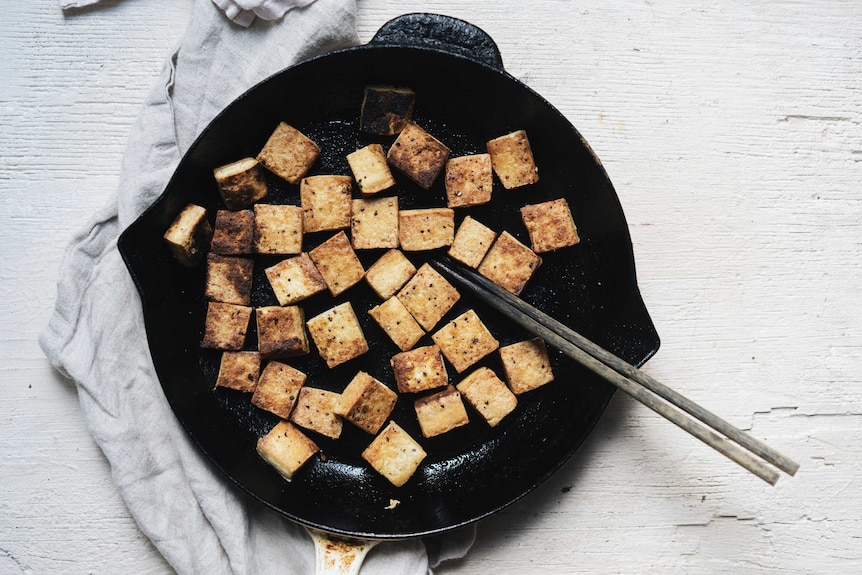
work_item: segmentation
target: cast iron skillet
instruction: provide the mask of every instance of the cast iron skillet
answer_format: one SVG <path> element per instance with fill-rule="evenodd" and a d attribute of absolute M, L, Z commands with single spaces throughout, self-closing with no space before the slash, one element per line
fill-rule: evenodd
<path fill-rule="evenodd" d="M 326 54 L 280 72 L 247 92 L 219 115 L 194 143 L 159 200 L 120 236 L 119 247 L 142 298 L 148 341 L 160 383 L 177 417 L 202 452 L 235 486 L 300 524 L 337 534 L 378 540 L 426 535 L 471 523 L 504 508 L 536 488 L 571 457 L 593 429 L 613 394 L 613 387 L 551 349 L 555 382 L 521 396 L 517 410 L 493 430 L 474 414 L 469 425 L 436 438 L 420 440 L 429 455 L 410 481 L 400 489 L 392 486 L 359 457 L 372 437 L 347 423 L 337 442 L 311 433 L 325 457 L 315 457 L 288 484 L 255 453 L 255 441 L 278 421 L 250 404 L 249 394 L 213 388 L 220 354 L 200 348 L 206 304 L 203 297 L 204 267 L 182 268 L 163 245 L 162 234 L 189 201 L 207 207 L 211 220 L 222 206 L 212 174 L 213 168 L 247 156 L 255 156 L 279 121 L 287 121 L 317 142 L 323 152 L 309 174 L 350 174 L 345 154 L 374 141 L 388 146 L 393 140 L 360 134 L 357 124 L 364 86 L 371 83 L 410 86 L 418 93 L 414 120 L 452 149 L 452 157 L 484 151 L 485 141 L 521 128 L 527 131 L 540 173 L 539 184 L 506 192 L 496 181 L 493 201 L 486 206 L 457 210 L 456 224 L 467 214 L 498 231 L 506 230 L 530 245 L 517 209 L 525 204 L 565 197 L 571 206 L 582 243 L 548 255 L 521 296 L 631 363 L 641 365 L 658 350 L 659 340 L 637 289 L 631 243 L 621 206 L 603 167 L 575 128 L 548 102 L 503 70 L 499 50 L 487 34 L 466 22 L 436 15 L 412 14 L 388 22 L 368 45 Z M 307 385 L 340 391 L 359 369 L 395 387 L 388 360 L 398 350 L 365 312 L 379 301 L 363 281 L 337 298 L 321 293 L 303 303 L 307 318 L 349 299 L 357 311 L 372 352 L 335 369 L 327 369 L 315 351 L 290 363 L 308 375 Z M 465 292 L 441 324 L 472 307 L 503 345 L 530 337 Z M 396 173 L 399 202 L 401 208 L 446 206 L 442 177 L 426 192 Z M 253 306 L 277 304 L 262 270 L 279 259 L 256 258 Z M 298 203 L 298 188 L 272 176 L 267 203 Z M 392 416 L 414 437 L 421 438 L 410 398 L 401 397 Z M 324 232 L 305 236 L 307 249 L 333 235 Z M 363 251 L 358 254 L 367 268 L 383 251 Z M 497 354 L 481 362 L 503 375 Z M 411 252 L 410 259 L 419 267 L 424 254 Z M 256 349 L 256 335 L 252 330 L 246 349 Z M 431 344 L 428 335 L 417 345 Z"/>

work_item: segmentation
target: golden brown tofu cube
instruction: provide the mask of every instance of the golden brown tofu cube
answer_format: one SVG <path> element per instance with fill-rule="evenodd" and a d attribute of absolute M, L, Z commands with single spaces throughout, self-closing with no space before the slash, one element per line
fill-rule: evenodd
<path fill-rule="evenodd" d="M 206 298 L 210 300 L 241 305 L 249 305 L 251 300 L 253 260 L 249 258 L 208 254 L 207 261 L 205 292 Z"/>
<path fill-rule="evenodd" d="M 307 321 L 307 328 L 318 349 L 319 353 L 330 368 L 334 367 L 360 356 L 368 351 L 368 345 L 350 301 L 341 304 Z"/>
<path fill-rule="evenodd" d="M 478 272 L 498 285 L 514 294 L 519 295 L 542 261 L 540 257 L 510 234 L 504 231 L 496 240 L 478 268 Z"/>
<path fill-rule="evenodd" d="M 448 383 L 448 377 L 442 355 L 438 346 L 432 345 L 413 349 L 397 354 L 391 358 L 390 363 L 393 370 L 399 392 L 406 393 L 420 392 L 445 387 Z"/>
<path fill-rule="evenodd" d="M 521 216 L 529 234 L 533 251 L 537 253 L 549 252 L 560 248 L 578 244 L 580 240 L 567 201 L 561 198 L 556 200 L 525 206 L 520 209 Z"/>
<path fill-rule="evenodd" d="M 287 421 L 280 421 L 271 431 L 258 440 L 256 449 L 259 455 L 277 471 L 286 481 L 291 481 L 295 474 L 319 449 L 315 443 L 305 435 L 295 426 Z"/>
<path fill-rule="evenodd" d="M 459 374 L 499 347 L 499 343 L 493 336 L 474 311 L 471 309 L 451 321 L 432 335 L 432 339 L 438 346 L 445 357 L 455 368 Z"/>
<path fill-rule="evenodd" d="M 373 143 L 347 155 L 347 161 L 360 189 L 360 193 L 364 196 L 375 194 L 390 188 L 395 185 L 395 180 L 391 173 L 382 144 Z"/>
<path fill-rule="evenodd" d="M 255 406 L 279 416 L 283 419 L 287 419 L 296 403 L 300 388 L 305 384 L 306 374 L 286 364 L 276 361 L 270 361 L 262 371 L 250 402 Z"/>
<path fill-rule="evenodd" d="M 363 199 L 356 199 L 352 201 L 351 230 L 354 249 L 365 249 L 394 248 L 398 247 L 398 197 L 387 197 L 385 198 Z"/>
<path fill-rule="evenodd" d="M 358 372 L 341 394 L 337 413 L 361 429 L 371 434 L 376 434 L 388 419 L 397 401 L 397 394 L 381 382 L 364 372 Z"/>
<path fill-rule="evenodd" d="M 365 274 L 365 270 L 355 253 L 346 234 L 342 230 L 309 252 L 309 256 L 324 279 L 330 292 L 335 297 L 362 280 Z"/>
<path fill-rule="evenodd" d="M 200 347 L 227 350 L 239 350 L 243 348 L 246 338 L 252 307 L 218 302 L 209 302 L 206 315 L 204 336 Z"/>
<path fill-rule="evenodd" d="M 284 358 L 307 354 L 310 350 L 305 328 L 303 309 L 298 306 L 266 306 L 255 309 L 256 316 L 258 340 L 258 349 L 263 359 L 275 359 Z"/>
<path fill-rule="evenodd" d="M 253 392 L 258 382 L 260 367 L 260 357 L 257 352 L 249 351 L 225 351 L 222 355 L 215 388 L 222 387 L 244 392 Z"/>
<path fill-rule="evenodd" d="M 534 389 L 553 381 L 554 377 L 544 341 L 540 337 L 516 343 L 499 348 L 505 374 L 512 392 L 518 395 Z"/>
<path fill-rule="evenodd" d="M 511 189 L 538 182 L 538 171 L 532 153 L 531 147 L 525 131 L 520 130 L 492 140 L 486 143 L 487 150 L 490 155 L 493 169 L 506 189 Z"/>
<path fill-rule="evenodd" d="M 415 94 L 412 89 L 387 86 L 366 86 L 364 93 L 360 117 L 360 129 L 365 132 L 378 135 L 394 135 L 400 132 L 412 118 L 415 101 Z"/>
<path fill-rule="evenodd" d="M 180 212 L 166 232 L 163 237 L 175 258 L 183 265 L 189 267 L 196 265 L 201 261 L 206 253 L 213 231 L 206 217 L 206 210 L 200 206 L 189 204 Z"/>
<path fill-rule="evenodd" d="M 369 313 L 397 346 L 403 351 L 411 349 L 422 337 L 425 333 L 406 308 L 397 297 L 392 297 L 381 304 L 370 309 Z"/>
<path fill-rule="evenodd" d="M 284 122 L 280 122 L 258 155 L 257 160 L 267 169 L 288 182 L 294 184 L 298 183 L 311 167 L 319 155 L 319 147 L 310 139 L 298 130 Z"/>
<path fill-rule="evenodd" d="M 396 297 L 400 300 L 426 332 L 432 330 L 436 325 L 455 304 L 461 296 L 456 289 L 441 275 L 426 262 L 398 293 Z"/>
<path fill-rule="evenodd" d="M 307 253 L 303 253 L 297 256 L 284 260 L 270 267 L 265 269 L 265 274 L 281 306 L 294 304 L 327 289 L 327 284 Z"/>
<path fill-rule="evenodd" d="M 413 123 L 409 123 L 404 128 L 390 148 L 387 154 L 387 159 L 390 165 L 396 168 L 424 189 L 429 189 L 443 169 L 450 154 L 449 148 L 420 127 Z"/>
<path fill-rule="evenodd" d="M 237 211 L 219 210 L 216 215 L 215 225 L 210 246 L 211 253 L 226 255 L 243 255 L 253 253 L 254 249 L 253 243 L 254 235 L 254 214 L 252 210 L 241 210 Z"/>
<path fill-rule="evenodd" d="M 247 208 L 267 195 L 268 189 L 263 169 L 255 158 L 248 157 L 216 168 L 213 173 L 221 196 L 228 210 L 239 210 Z"/>
<path fill-rule="evenodd" d="M 493 175 L 490 154 L 476 154 L 452 158 L 446 163 L 445 178 L 445 186 L 447 198 L 447 206 L 451 208 L 471 206 L 485 204 L 490 201 L 493 187 Z"/>
<path fill-rule="evenodd" d="M 328 175 L 319 175 L 302 178 L 300 185 L 300 197 L 303 214 L 303 232 L 308 233 L 346 228 L 350 226 L 352 182 L 350 176 Z"/>
<path fill-rule="evenodd" d="M 492 427 L 498 425 L 503 418 L 514 410 L 517 405 L 517 399 L 503 381 L 499 379 L 493 371 L 486 367 L 480 367 L 469 375 L 456 386 L 458 390 L 467 401 L 486 421 Z"/>
<path fill-rule="evenodd" d="M 424 209 L 400 210 L 399 215 L 398 232 L 401 249 L 405 251 L 415 251 L 430 250 L 451 245 L 454 238 L 454 211 L 449 208 L 432 208 Z"/>
<path fill-rule="evenodd" d="M 397 487 L 404 485 L 412 476 L 427 454 L 418 442 L 392 420 L 363 452 L 362 457 L 378 472 Z"/>
<path fill-rule="evenodd" d="M 497 235 L 493 230 L 469 216 L 466 216 L 458 228 L 448 254 L 452 258 L 466 265 L 474 268 L 478 267 L 492 245 Z"/>
<path fill-rule="evenodd" d="M 304 386 L 300 389 L 296 404 L 290 416 L 290 421 L 303 428 L 315 431 L 330 438 L 337 439 L 341 434 L 343 425 L 340 417 L 335 412 L 340 400 L 340 394 L 331 391 Z"/>
<path fill-rule="evenodd" d="M 302 223 L 303 213 L 301 207 L 288 205 L 255 204 L 254 209 L 255 218 L 254 243 L 256 252 L 262 254 L 288 255 L 298 254 L 302 251 L 303 231 Z"/>
<path fill-rule="evenodd" d="M 469 418 L 459 392 L 450 384 L 445 390 L 418 399 L 414 402 L 414 406 L 423 436 L 427 438 L 442 434 L 469 423 Z"/>
<path fill-rule="evenodd" d="M 365 279 L 381 299 L 390 299 L 416 272 L 416 268 L 403 253 L 396 249 L 390 249 L 367 269 Z"/>

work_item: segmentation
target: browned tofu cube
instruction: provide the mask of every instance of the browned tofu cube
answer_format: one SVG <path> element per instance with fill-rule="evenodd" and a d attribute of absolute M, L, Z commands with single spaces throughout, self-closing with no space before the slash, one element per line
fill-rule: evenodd
<path fill-rule="evenodd" d="M 538 172 L 527 136 L 523 129 L 515 132 L 496 138 L 486 143 L 487 150 L 491 157 L 493 169 L 506 189 L 511 189 L 538 182 Z"/>
<path fill-rule="evenodd" d="M 354 249 L 365 249 L 394 248 L 398 247 L 398 197 L 387 197 L 386 198 L 356 199 L 352 201 L 351 230 Z"/>
<path fill-rule="evenodd" d="M 444 326 L 432 335 L 432 339 L 446 358 L 455 368 L 459 374 L 499 347 L 499 343 L 482 322 L 473 310 L 469 310 Z"/>
<path fill-rule="evenodd" d="M 255 158 L 248 157 L 217 168 L 213 172 L 221 196 L 228 210 L 239 210 L 247 208 L 267 195 L 268 189 L 263 169 Z"/>
<path fill-rule="evenodd" d="M 381 382 L 364 372 L 358 372 L 341 394 L 337 413 L 361 429 L 371 434 L 376 434 L 388 419 L 397 401 L 397 393 L 390 389 Z"/>
<path fill-rule="evenodd" d="M 227 210 L 219 210 L 216 215 L 215 225 L 210 247 L 212 253 L 224 255 L 242 255 L 254 253 L 254 212 L 250 210 L 231 211 Z"/>
<path fill-rule="evenodd" d="M 258 440 L 256 449 L 259 455 L 277 471 L 286 481 L 291 481 L 295 474 L 319 449 L 315 443 L 305 435 L 295 426 L 287 421 L 280 421 L 271 431 Z"/>
<path fill-rule="evenodd" d="M 387 159 L 390 165 L 396 168 L 424 189 L 430 188 L 444 167 L 450 153 L 450 149 L 430 134 L 414 123 L 408 123 L 401 132 L 387 153 Z"/>
<path fill-rule="evenodd" d="M 294 304 L 327 289 L 327 285 L 323 277 L 306 252 L 297 256 L 286 259 L 270 267 L 265 269 L 265 274 L 281 306 Z"/>
<path fill-rule="evenodd" d="M 450 385 L 444 390 L 428 396 L 420 398 L 415 401 L 414 406 L 423 436 L 427 438 L 442 434 L 469 423 L 469 418 L 459 392 Z"/>
<path fill-rule="evenodd" d="M 448 377 L 442 355 L 437 345 L 431 345 L 417 348 L 397 354 L 391 358 L 390 363 L 393 370 L 399 392 L 406 393 L 420 392 L 445 387 L 448 383 Z"/>
<path fill-rule="evenodd" d="M 549 252 L 561 248 L 578 244 L 580 240 L 568 205 L 565 199 L 561 199 L 525 206 L 520 209 L 521 216 L 530 236 L 532 250 L 537 253 Z"/>
<path fill-rule="evenodd" d="M 258 349 L 263 359 L 278 359 L 307 354 L 309 350 L 309 343 L 306 334 L 303 309 L 298 306 L 266 306 L 255 309 L 256 317 L 258 341 Z"/>
<path fill-rule="evenodd" d="M 540 257 L 510 234 L 504 231 L 496 240 L 478 268 L 478 272 L 495 283 L 514 294 L 519 295 L 542 261 Z"/>
<path fill-rule="evenodd" d="M 392 420 L 363 452 L 362 457 L 378 472 L 397 487 L 404 485 L 412 476 L 427 454 L 418 442 Z"/>
<path fill-rule="evenodd" d="M 452 158 L 446 163 L 445 180 L 445 186 L 447 198 L 447 206 L 451 208 L 471 206 L 485 204 L 490 201 L 493 187 L 493 175 L 490 154 L 476 154 Z"/>
<path fill-rule="evenodd" d="M 285 205 L 255 204 L 254 208 L 255 220 L 254 240 L 256 252 L 262 254 L 288 255 L 301 253 L 302 249 L 303 232 L 302 221 L 303 215 L 302 208 L 298 206 Z"/>
<path fill-rule="evenodd" d="M 207 265 L 205 291 L 206 298 L 210 300 L 241 305 L 249 305 L 251 300 L 253 260 L 249 258 L 208 254 L 207 259 Z"/>
<path fill-rule="evenodd" d="M 290 421 L 301 427 L 314 431 L 331 438 L 336 439 L 341 435 L 343 425 L 341 418 L 337 415 L 336 410 L 340 401 L 340 394 L 331 391 L 304 386 L 300 389 L 296 404 L 290 416 Z"/>
<path fill-rule="evenodd" d="M 369 313 L 397 346 L 403 351 L 411 349 L 422 337 L 425 333 L 406 308 L 397 297 L 392 297 L 381 304 L 370 309 Z"/>
<path fill-rule="evenodd" d="M 332 237 L 309 252 L 310 257 L 324 279 L 330 292 L 335 297 L 362 280 L 365 274 L 365 270 L 355 253 L 347 236 L 342 230 Z"/>
<path fill-rule="evenodd" d="M 300 197 L 303 214 L 303 232 L 308 233 L 346 228 L 350 226 L 352 182 L 350 176 L 330 175 L 319 175 L 302 178 L 300 185 Z"/>
<path fill-rule="evenodd" d="M 499 379 L 493 371 L 486 367 L 480 367 L 469 375 L 456 386 L 458 390 L 467 401 L 486 421 L 492 427 L 498 425 L 506 415 L 512 412 L 517 405 L 517 399 L 503 381 Z"/>
<path fill-rule="evenodd" d="M 520 342 L 499 348 L 505 374 L 512 392 L 518 395 L 534 389 L 553 381 L 554 377 L 544 341 L 540 337 Z"/>
<path fill-rule="evenodd" d="M 204 336 L 200 347 L 227 350 L 241 350 L 245 343 L 252 307 L 218 302 L 209 302 L 206 315 Z"/>
<path fill-rule="evenodd" d="M 349 300 L 307 321 L 307 328 L 318 349 L 319 353 L 330 368 L 334 367 L 360 356 L 368 351 L 368 346 L 360 325 Z"/>
<path fill-rule="evenodd" d="M 180 212 L 166 232 L 163 237 L 175 258 L 183 265 L 189 267 L 196 265 L 201 261 L 206 253 L 213 231 L 207 219 L 207 214 L 204 208 L 190 203 Z"/>
<path fill-rule="evenodd" d="M 253 392 L 257 384 L 260 370 L 260 357 L 257 352 L 249 351 L 225 351 L 222 355 L 215 388 L 222 387 L 244 392 Z"/>
<path fill-rule="evenodd" d="M 401 249 L 405 251 L 415 251 L 430 250 L 451 245 L 454 238 L 454 211 L 449 208 L 432 208 L 424 209 L 400 210 L 399 215 L 398 232 Z"/>
<path fill-rule="evenodd" d="M 298 183 L 311 167 L 319 155 L 319 148 L 314 142 L 299 131 L 285 122 L 281 122 L 276 128 L 258 155 L 257 160 L 267 169 L 288 182 L 294 184 Z"/>
<path fill-rule="evenodd" d="M 347 155 L 347 161 L 360 189 L 360 193 L 364 196 L 375 194 L 390 188 L 395 185 L 395 180 L 391 173 L 382 145 L 373 143 Z"/>
<path fill-rule="evenodd" d="M 287 419 L 296 403 L 300 388 L 305 384 L 306 374 L 286 364 L 276 361 L 270 361 L 263 370 L 253 394 L 251 401 L 255 406 L 279 416 L 283 419 Z"/>
<path fill-rule="evenodd" d="M 365 278 L 374 291 L 383 299 L 390 299 L 416 272 L 416 268 L 403 253 L 396 249 L 390 249 L 373 264 L 367 270 Z"/>
<path fill-rule="evenodd" d="M 474 268 L 478 267 L 496 238 L 496 232 L 467 215 L 458 228 L 448 254 L 452 258 L 466 265 Z"/>
<path fill-rule="evenodd" d="M 441 275 L 426 262 L 398 293 L 396 297 L 400 300 L 426 332 L 432 330 L 436 325 L 455 304 L 461 296 L 456 289 Z"/>
<path fill-rule="evenodd" d="M 360 117 L 360 129 L 365 132 L 378 135 L 394 135 L 402 131 L 412 117 L 415 101 L 415 94 L 412 89 L 388 86 L 366 86 L 364 93 Z"/>

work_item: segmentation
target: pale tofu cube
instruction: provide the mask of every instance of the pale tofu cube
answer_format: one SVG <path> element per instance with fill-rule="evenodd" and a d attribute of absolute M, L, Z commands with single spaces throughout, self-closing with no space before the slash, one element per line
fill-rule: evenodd
<path fill-rule="evenodd" d="M 362 280 L 365 274 L 365 270 L 353 249 L 347 236 L 344 231 L 340 231 L 332 237 L 309 252 L 309 256 L 325 281 L 330 292 L 335 297 Z"/>
<path fill-rule="evenodd" d="M 395 185 L 395 180 L 391 173 L 382 144 L 373 143 L 347 155 L 348 164 L 363 196 L 375 194 L 390 188 Z"/>
<path fill-rule="evenodd" d="M 283 419 L 287 419 L 295 406 L 299 392 L 306 380 L 306 374 L 286 364 L 276 361 L 270 361 L 262 371 L 251 399 L 252 404 L 264 410 L 279 416 Z"/>
<path fill-rule="evenodd" d="M 216 214 L 215 224 L 210 247 L 212 253 L 224 255 L 242 255 L 254 253 L 254 212 L 250 210 L 231 211 L 227 210 L 219 210 Z"/>
<path fill-rule="evenodd" d="M 208 302 L 204 332 L 201 347 L 226 350 L 241 350 L 245 344 L 252 307 L 218 302 Z"/>
<path fill-rule="evenodd" d="M 288 182 L 294 184 L 298 183 L 314 163 L 320 152 L 319 147 L 310 139 L 295 128 L 281 121 L 257 156 L 258 161 L 267 169 Z"/>
<path fill-rule="evenodd" d="M 426 334 L 407 309 L 397 297 L 392 297 L 381 304 L 370 309 L 369 313 L 395 344 L 403 351 L 409 350 Z"/>
<path fill-rule="evenodd" d="M 244 392 L 253 392 L 257 384 L 260 370 L 260 357 L 258 353 L 253 351 L 225 351 L 222 355 L 220 366 L 215 386 L 217 388 L 222 387 Z"/>
<path fill-rule="evenodd" d="M 266 306 L 255 309 L 257 327 L 258 343 L 258 350 L 263 359 L 278 359 L 307 354 L 309 350 L 309 344 L 305 329 L 304 314 L 302 308 L 298 306 Z"/>
<path fill-rule="evenodd" d="M 284 306 L 294 304 L 327 289 L 327 284 L 307 253 L 303 253 L 297 256 L 284 260 L 270 267 L 265 269 L 265 274 L 280 305 Z"/>
<path fill-rule="evenodd" d="M 369 268 L 366 272 L 365 279 L 379 297 L 385 300 L 393 296 L 417 271 L 415 267 L 403 253 L 397 249 L 390 249 L 373 264 Z"/>
<path fill-rule="evenodd" d="M 564 198 L 556 200 L 525 206 L 520 209 L 521 216 L 530 236 L 532 250 L 537 253 L 549 252 L 561 248 L 578 244 L 580 240 L 568 204 Z"/>
<path fill-rule="evenodd" d="M 503 381 L 499 379 L 493 371 L 486 367 L 480 367 L 465 378 L 456 387 L 469 404 L 482 416 L 491 427 L 495 427 L 510 413 L 517 407 L 517 399 Z"/>
<path fill-rule="evenodd" d="M 545 343 L 540 337 L 516 343 L 499 348 L 505 375 L 511 390 L 517 395 L 527 392 L 553 381 L 554 377 Z"/>
<path fill-rule="evenodd" d="M 337 413 L 361 429 L 371 434 L 376 434 L 388 419 L 397 401 L 397 393 L 390 389 L 381 382 L 368 374 L 360 371 L 351 381 L 341 394 Z"/>
<path fill-rule="evenodd" d="M 450 154 L 449 148 L 430 134 L 417 125 L 411 122 L 406 125 L 388 151 L 387 158 L 389 164 L 397 169 L 424 189 L 429 189 L 443 169 Z"/>
<path fill-rule="evenodd" d="M 300 390 L 295 406 L 290 416 L 289 420 L 299 426 L 316 432 L 333 439 L 340 438 L 343 426 L 341 418 L 337 415 L 336 410 L 340 400 L 340 394 L 331 391 L 303 386 Z"/>
<path fill-rule="evenodd" d="M 451 245 L 454 238 L 454 211 L 449 208 L 431 208 L 429 209 L 422 209 L 400 210 L 399 215 L 398 230 L 401 249 L 405 251 L 417 251 L 430 250 Z"/>
<path fill-rule="evenodd" d="M 490 203 L 493 186 L 493 173 L 490 155 L 486 153 L 458 157 L 449 159 L 445 169 L 445 186 L 447 198 L 447 206 L 451 208 L 472 206 Z"/>
<path fill-rule="evenodd" d="M 538 171 L 533 157 L 531 148 L 525 131 L 520 130 L 492 140 L 486 143 L 487 150 L 491 157 L 493 169 L 506 189 L 511 189 L 538 182 Z"/>
<path fill-rule="evenodd" d="M 397 487 L 404 485 L 412 476 L 427 454 L 418 442 L 392 420 L 363 452 L 362 457 L 378 472 Z"/>
<path fill-rule="evenodd" d="M 367 86 L 364 91 L 360 117 L 360 129 L 365 132 L 373 134 L 391 136 L 399 133 L 412 118 L 415 102 L 415 94 L 413 90 L 406 88 L 387 86 Z"/>
<path fill-rule="evenodd" d="M 254 240 L 256 252 L 262 254 L 288 255 L 301 253 L 302 249 L 303 233 L 302 221 L 303 215 L 302 208 L 298 206 L 287 205 L 255 204 L 254 208 L 255 220 L 255 229 Z"/>
<path fill-rule="evenodd" d="M 215 168 L 213 172 L 219 192 L 228 210 L 239 210 L 247 208 L 267 195 L 268 189 L 264 172 L 257 159 L 249 157 Z"/>
<path fill-rule="evenodd" d="M 319 175 L 302 178 L 300 185 L 300 200 L 303 213 L 303 233 L 309 233 L 347 228 L 350 226 L 352 190 L 352 182 L 350 176 L 330 175 Z"/>
<path fill-rule="evenodd" d="M 204 291 L 206 298 L 212 301 L 242 305 L 250 305 L 251 296 L 253 265 L 253 259 L 233 256 L 223 256 L 215 254 L 208 254 L 207 259 L 205 287 Z"/>
<path fill-rule="evenodd" d="M 189 204 L 180 212 L 165 233 L 163 237 L 175 258 L 184 266 L 190 267 L 199 264 L 206 253 L 213 231 L 207 219 L 207 212 L 203 207 L 193 204 Z"/>
<path fill-rule="evenodd" d="M 256 449 L 258 454 L 268 463 L 287 481 L 291 481 L 295 474 L 319 449 L 316 444 L 291 423 L 287 421 L 280 421 L 271 431 L 258 440 Z"/>
<path fill-rule="evenodd" d="M 448 254 L 452 258 L 472 268 L 477 268 L 492 245 L 497 235 L 493 230 L 469 216 L 466 216 L 458 228 Z"/>
<path fill-rule="evenodd" d="M 354 249 L 398 248 L 398 231 L 398 197 L 386 197 L 384 198 L 362 199 L 353 199 L 352 204 L 351 229 Z"/>
<path fill-rule="evenodd" d="M 432 339 L 446 358 L 455 368 L 457 372 L 461 373 L 489 354 L 499 348 L 499 342 L 493 336 L 475 312 L 471 309 L 449 322 L 432 335 Z"/>
<path fill-rule="evenodd" d="M 399 353 L 392 357 L 390 361 L 394 374 L 399 392 L 406 393 L 412 393 L 426 391 L 439 388 L 448 385 L 448 377 L 442 355 L 438 346 L 433 345 L 422 347 Z"/>
<path fill-rule="evenodd" d="M 460 297 L 458 291 L 441 275 L 427 263 L 421 266 L 417 272 L 395 296 L 400 300 L 426 332 L 432 330 L 436 325 L 455 304 Z"/>
<path fill-rule="evenodd" d="M 307 328 L 318 349 L 319 353 L 330 368 L 334 367 L 360 356 L 368 351 L 368 345 L 352 306 L 349 300 L 307 321 Z"/>
<path fill-rule="evenodd" d="M 445 390 L 415 400 L 414 406 L 423 436 L 427 438 L 437 436 L 469 423 L 469 417 L 459 392 L 450 384 Z"/>
<path fill-rule="evenodd" d="M 505 230 L 496 240 L 478 268 L 479 273 L 498 285 L 518 296 L 542 262 L 540 257 Z"/>

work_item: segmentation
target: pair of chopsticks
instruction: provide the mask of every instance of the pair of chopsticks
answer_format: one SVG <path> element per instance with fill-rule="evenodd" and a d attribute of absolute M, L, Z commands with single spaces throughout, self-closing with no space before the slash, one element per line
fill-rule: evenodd
<path fill-rule="evenodd" d="M 778 481 L 779 474 L 770 464 L 792 476 L 800 465 L 666 386 L 647 374 L 609 352 L 472 270 L 431 258 L 430 264 L 446 276 L 466 288 L 507 317 L 594 372 L 646 406 L 772 485 Z"/>

